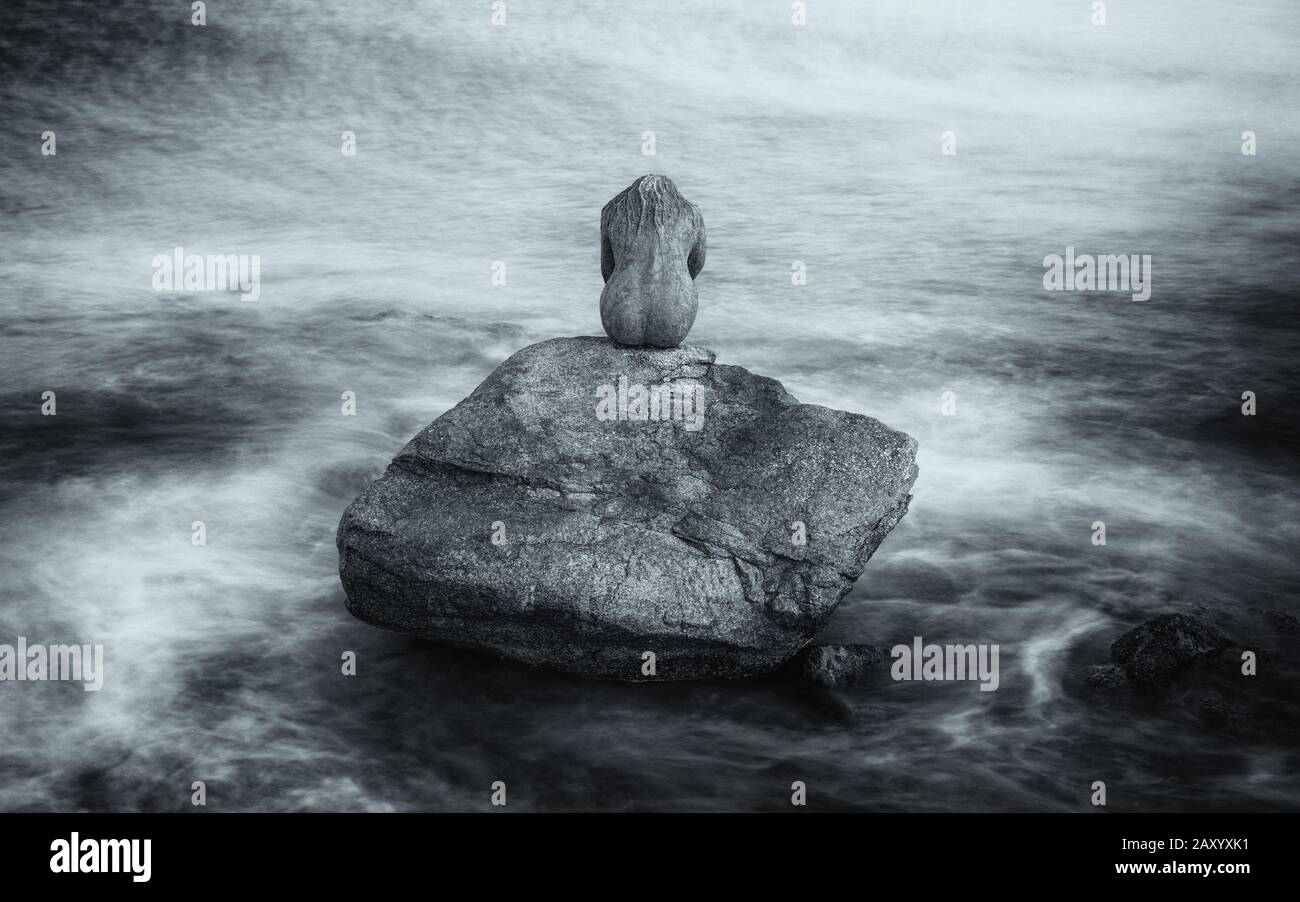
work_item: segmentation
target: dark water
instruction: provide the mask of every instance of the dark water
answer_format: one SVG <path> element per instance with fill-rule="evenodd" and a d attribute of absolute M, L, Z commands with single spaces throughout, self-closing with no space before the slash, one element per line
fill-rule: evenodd
<path fill-rule="evenodd" d="M 1295 808 L 1300 802 L 1300 764 L 1294 713 L 1296 644 L 1262 616 L 1297 604 L 1297 260 L 1300 249 L 1300 27 L 1290 2 L 1112 4 L 1104 28 L 1079 3 L 812 3 L 807 29 L 789 26 L 789 4 L 577 4 L 566 14 L 511 2 L 505 27 L 491 28 L 487 4 L 210 3 L 206 29 L 189 26 L 187 3 L 5 3 L 0 13 L 0 335 L 0 641 L 103 643 L 108 673 L 98 694 L 65 683 L 0 684 L 0 808 L 188 809 L 190 781 L 206 780 L 211 809 L 482 809 L 493 780 L 506 780 L 514 809 L 785 809 L 792 780 L 805 780 L 817 808 L 1085 810 L 1091 781 L 1106 780 L 1112 809 Z M 828 638 L 887 644 L 912 638 L 1001 644 L 1001 689 L 981 694 L 974 684 L 889 684 L 833 694 L 776 677 L 728 684 L 603 685 L 497 663 L 370 629 L 345 614 L 332 535 L 343 508 L 417 429 L 465 395 L 512 350 L 546 337 L 599 332 L 598 207 L 644 171 L 668 172 L 706 215 L 710 248 L 693 342 L 784 383 L 799 399 L 871 414 L 921 440 L 913 508 L 835 615 Z M 1124 629 L 1163 611 L 1199 611 L 1273 655 L 1250 696 L 1256 719 L 1235 732 L 1206 725 L 1195 690 L 1148 703 L 1100 705 L 1079 693 L 1082 673 Z M 178 244 L 198 253 L 259 253 L 262 298 L 153 292 L 150 259 Z M 1083 252 L 1152 254 L 1153 298 L 1044 292 L 1041 259 L 1070 245 Z M 358 652 L 358 677 L 338 673 L 343 650 Z M 940 132 L 957 131 L 958 155 L 939 154 Z M 58 393 L 58 416 L 38 415 L 44 390 Z M 57 131 L 57 157 L 39 155 L 43 130 Z M 358 416 L 340 416 L 340 392 L 356 392 Z M 357 132 L 357 157 L 339 153 L 343 129 Z M 791 261 L 807 263 L 808 285 L 790 285 Z M 1258 156 L 1239 153 L 1245 129 L 1258 133 Z M 192 521 L 207 523 L 207 547 L 190 545 Z M 957 416 L 940 415 L 941 392 L 957 393 Z M 1238 412 L 1245 390 L 1260 399 L 1256 418 Z M 1107 522 L 1108 545 L 1091 545 L 1092 521 Z M 493 260 L 507 263 L 507 285 L 490 284 Z M 642 155 L 642 131 L 655 131 L 656 156 Z"/>

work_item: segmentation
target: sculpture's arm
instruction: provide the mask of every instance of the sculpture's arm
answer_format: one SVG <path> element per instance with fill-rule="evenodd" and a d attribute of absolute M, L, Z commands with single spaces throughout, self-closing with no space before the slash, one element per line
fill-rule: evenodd
<path fill-rule="evenodd" d="M 601 243 L 601 267 L 603 280 L 607 282 L 614 271 L 615 265 L 615 260 L 612 246 L 607 235 L 602 228 Z"/>
<path fill-rule="evenodd" d="M 705 230 L 701 222 L 695 243 L 688 257 L 687 265 L 690 277 L 694 279 L 703 268 L 706 255 L 706 241 Z"/>

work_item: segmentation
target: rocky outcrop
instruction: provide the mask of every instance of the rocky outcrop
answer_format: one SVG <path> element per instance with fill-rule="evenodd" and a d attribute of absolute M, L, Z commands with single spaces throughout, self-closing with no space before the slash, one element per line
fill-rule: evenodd
<path fill-rule="evenodd" d="M 744 676 L 776 668 L 813 638 L 906 509 L 916 472 L 916 441 L 869 417 L 799 402 L 774 380 L 715 362 L 713 352 L 698 348 L 628 349 L 601 338 L 572 338 L 545 341 L 516 352 L 463 401 L 412 439 L 377 481 L 346 510 L 337 533 L 341 573 L 350 612 L 368 623 L 576 674 L 630 680 Z"/>
<path fill-rule="evenodd" d="M 1264 611 L 1223 605 L 1209 606 L 1198 604 L 1189 608 L 1195 613 L 1171 613 L 1152 618 L 1117 638 L 1111 645 L 1111 663 L 1086 667 L 1082 688 L 1091 702 L 1123 708 L 1126 717 L 1146 717 L 1154 710 L 1177 711 L 1211 733 L 1232 735 L 1236 740 L 1294 745 L 1300 742 L 1300 674 L 1292 664 L 1296 639 L 1286 629 L 1289 623 L 1274 610 Z M 1275 632 L 1282 645 L 1280 654 L 1262 647 L 1257 640 L 1260 627 Z M 1256 638 L 1243 641 L 1243 632 L 1254 632 Z"/>

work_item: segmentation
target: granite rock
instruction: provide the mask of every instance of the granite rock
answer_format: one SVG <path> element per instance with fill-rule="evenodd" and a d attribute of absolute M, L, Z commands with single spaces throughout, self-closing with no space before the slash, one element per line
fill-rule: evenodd
<path fill-rule="evenodd" d="M 815 636 L 884 538 L 905 513 L 916 474 L 917 441 L 867 416 L 800 403 L 774 380 L 715 362 L 713 352 L 701 348 L 629 349 L 600 338 L 565 338 L 528 346 L 507 359 L 472 394 L 414 437 L 379 478 L 345 512 L 336 535 L 348 610 L 367 623 L 574 674 L 633 680 L 743 676 L 771 670 L 790 658 Z M 643 653 L 656 656 L 652 676 Z"/>

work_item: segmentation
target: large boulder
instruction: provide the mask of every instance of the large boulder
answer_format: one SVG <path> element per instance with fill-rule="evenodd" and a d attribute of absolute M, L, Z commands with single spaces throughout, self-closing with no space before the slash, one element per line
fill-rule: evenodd
<path fill-rule="evenodd" d="M 696 347 L 625 349 L 604 338 L 563 338 L 528 346 L 505 361 L 471 395 L 418 434 L 344 514 L 337 533 L 341 575 L 351 613 L 375 625 L 585 676 L 638 680 L 744 676 L 776 668 L 813 638 L 907 507 L 916 473 L 916 440 L 866 416 L 800 403 L 775 380 L 714 362 L 714 353 Z"/>

